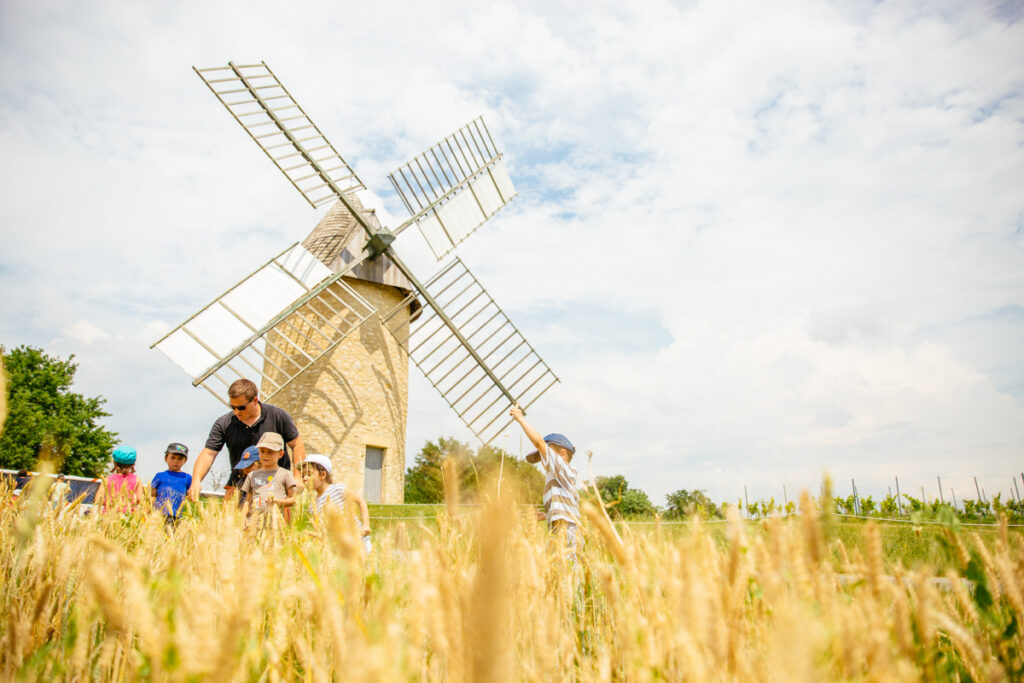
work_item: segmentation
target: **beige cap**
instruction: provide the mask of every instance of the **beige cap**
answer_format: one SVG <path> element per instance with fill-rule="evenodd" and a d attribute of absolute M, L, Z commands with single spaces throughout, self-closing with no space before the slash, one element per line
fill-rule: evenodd
<path fill-rule="evenodd" d="M 282 437 L 280 434 L 273 432 L 266 432 L 261 437 L 256 445 L 259 448 L 266 448 L 275 451 L 284 451 L 284 442 Z"/>

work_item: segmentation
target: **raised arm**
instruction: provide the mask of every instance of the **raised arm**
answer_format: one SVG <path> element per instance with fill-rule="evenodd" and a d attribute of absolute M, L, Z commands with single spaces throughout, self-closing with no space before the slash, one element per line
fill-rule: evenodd
<path fill-rule="evenodd" d="M 520 426 L 529 440 L 537 450 L 542 460 L 546 461 L 547 457 L 547 446 L 543 439 L 542 435 L 526 421 L 521 408 L 517 405 L 510 410 L 510 415 Z"/>

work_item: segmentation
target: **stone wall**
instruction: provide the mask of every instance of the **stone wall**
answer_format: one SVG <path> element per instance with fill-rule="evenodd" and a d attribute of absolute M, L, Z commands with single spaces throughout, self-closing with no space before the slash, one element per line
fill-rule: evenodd
<path fill-rule="evenodd" d="M 374 315 L 273 397 L 270 402 L 287 410 L 296 422 L 308 453 L 320 453 L 332 458 L 335 482 L 340 481 L 363 493 L 366 446 L 384 449 L 381 502 L 402 503 L 404 498 L 405 444 L 408 397 L 408 356 L 381 323 L 378 316 Z M 345 277 L 345 281 L 384 315 L 404 299 L 404 292 L 394 287 Z M 288 361 L 280 354 L 267 353 L 269 360 L 283 365 Z M 301 353 L 282 340 L 277 340 L 276 346 L 292 353 Z M 264 372 L 272 377 L 275 369 L 267 361 Z M 300 336 L 283 327 L 293 340 Z M 304 350 L 315 356 L 307 343 Z M 303 323 L 296 315 L 296 328 Z"/>

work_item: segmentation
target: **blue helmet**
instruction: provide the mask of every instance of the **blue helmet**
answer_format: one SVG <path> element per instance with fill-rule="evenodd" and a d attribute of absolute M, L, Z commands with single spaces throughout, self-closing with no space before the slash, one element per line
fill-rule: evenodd
<path fill-rule="evenodd" d="M 123 446 L 119 446 L 114 449 L 112 455 L 114 463 L 118 465 L 133 465 L 136 463 L 137 453 L 134 448 Z"/>

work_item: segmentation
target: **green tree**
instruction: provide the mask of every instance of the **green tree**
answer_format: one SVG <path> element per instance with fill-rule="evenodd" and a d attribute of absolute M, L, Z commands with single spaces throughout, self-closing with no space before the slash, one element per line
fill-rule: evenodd
<path fill-rule="evenodd" d="M 629 487 L 628 482 L 623 475 L 617 475 L 610 477 L 598 476 L 595 480 L 595 484 L 609 513 L 620 517 L 632 517 L 649 516 L 655 514 L 655 508 L 644 491 Z"/>
<path fill-rule="evenodd" d="M 516 457 L 502 449 L 490 446 L 481 446 L 473 461 L 475 466 L 476 484 L 481 480 L 497 479 L 500 475 L 503 487 L 512 486 L 520 495 L 520 502 L 532 504 L 542 504 L 545 478 L 542 471 L 536 466 Z M 477 488 L 473 487 L 469 491 L 472 496 L 476 493 Z"/>
<path fill-rule="evenodd" d="M 705 490 L 691 490 L 681 489 L 666 495 L 666 511 L 665 516 L 670 519 L 680 519 L 694 516 L 705 519 L 724 518 L 724 513 L 706 494 Z"/>
<path fill-rule="evenodd" d="M 0 354 L 0 436 L 2 436 L 7 413 L 7 387 L 6 372 L 4 368 L 3 357 L 2 351 Z"/>
<path fill-rule="evenodd" d="M 8 352 L 0 346 L 0 352 L 7 375 L 7 415 L 0 440 L 0 467 L 12 469 L 33 468 L 41 454 L 54 458 L 61 471 L 67 474 L 95 477 L 101 475 L 107 468 L 111 451 L 118 436 L 98 423 L 101 418 L 109 416 L 103 409 L 106 400 L 101 397 L 85 397 L 70 390 L 77 367 L 73 355 L 64 360 L 47 355 L 40 348 L 20 346 Z"/>
<path fill-rule="evenodd" d="M 480 447 L 475 453 L 468 444 L 451 437 L 441 437 L 434 441 L 427 442 L 416 456 L 413 466 L 406 470 L 405 502 L 422 504 L 439 503 L 444 501 L 444 486 L 441 463 L 448 457 L 454 458 L 462 502 L 477 500 L 482 482 L 501 477 L 503 487 L 522 491 L 521 502 L 536 504 L 542 503 L 544 475 L 534 466 L 498 448 L 487 446 Z"/>
<path fill-rule="evenodd" d="M 876 511 L 876 502 L 870 495 L 860 499 L 861 513 L 866 516 L 874 515 Z"/>
<path fill-rule="evenodd" d="M 406 471 L 404 499 L 406 503 L 428 504 L 444 502 L 444 488 L 441 464 L 446 457 L 455 457 L 458 471 L 462 469 L 460 461 L 468 461 L 472 452 L 468 444 L 459 441 L 451 437 L 440 437 L 436 442 L 428 441 L 417 455 L 412 466 Z"/>
<path fill-rule="evenodd" d="M 899 507 L 897 504 L 896 498 L 890 493 L 887 497 L 880 502 L 880 513 L 882 517 L 889 518 L 896 517 L 899 513 Z"/>

